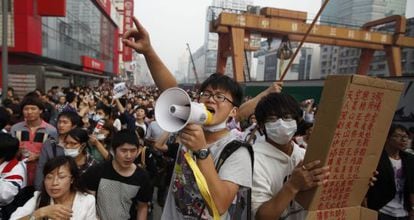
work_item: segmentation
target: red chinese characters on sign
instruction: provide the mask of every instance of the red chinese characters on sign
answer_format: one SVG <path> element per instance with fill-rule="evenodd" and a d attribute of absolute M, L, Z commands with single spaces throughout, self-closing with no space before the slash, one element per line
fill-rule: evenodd
<path fill-rule="evenodd" d="M 131 29 L 132 29 L 133 25 L 133 19 L 132 21 L 133 13 L 133 0 L 124 0 L 124 20 L 123 31 L 125 32 Z M 123 49 L 123 61 L 132 61 L 132 49 L 124 46 Z"/>
<path fill-rule="evenodd" d="M 342 220 L 346 219 L 346 215 L 345 210 L 341 209 L 337 209 L 335 210 L 328 210 L 318 211 L 316 215 L 317 219 L 318 220 Z"/>
<path fill-rule="evenodd" d="M 378 117 L 378 112 L 382 104 L 384 93 L 373 91 L 357 89 L 351 89 L 347 92 L 345 102 L 342 108 L 330 148 L 328 155 L 327 162 L 331 169 L 330 182 L 322 187 L 322 191 L 321 198 L 317 206 L 319 210 L 341 208 L 347 205 L 354 182 L 353 180 L 359 178 L 358 174 L 364 158 L 366 155 L 369 144 L 372 139 L 372 130 Z M 342 218 L 331 217 L 330 211 L 318 213 L 318 219 L 340 219 Z"/>
<path fill-rule="evenodd" d="M 82 66 L 83 64 L 83 70 L 87 72 L 90 72 L 102 74 L 102 73 L 105 69 L 105 66 L 103 62 L 99 60 L 86 56 L 81 56 Z"/>

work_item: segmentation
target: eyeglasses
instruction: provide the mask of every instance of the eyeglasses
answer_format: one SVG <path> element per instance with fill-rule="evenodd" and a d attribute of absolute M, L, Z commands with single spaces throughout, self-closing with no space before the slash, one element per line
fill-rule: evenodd
<path fill-rule="evenodd" d="M 79 145 L 81 145 L 81 144 L 77 142 L 73 142 L 67 141 L 65 143 L 66 146 L 71 147 L 75 147 Z"/>
<path fill-rule="evenodd" d="M 406 135 L 392 135 L 391 137 L 395 139 L 405 140 L 404 139 L 406 140 L 410 138 Z"/>
<path fill-rule="evenodd" d="M 220 93 L 217 93 L 213 94 L 212 92 L 208 91 L 205 91 L 201 92 L 199 97 L 201 98 L 208 99 L 211 97 L 213 97 L 214 100 L 218 102 L 223 102 L 227 101 L 233 105 L 236 106 L 231 100 L 224 95 Z"/>
<path fill-rule="evenodd" d="M 61 182 L 68 178 L 70 178 L 73 176 L 69 175 L 53 175 L 50 174 L 46 175 L 44 180 L 47 182 L 54 182 L 55 178 L 57 181 L 57 182 Z"/>

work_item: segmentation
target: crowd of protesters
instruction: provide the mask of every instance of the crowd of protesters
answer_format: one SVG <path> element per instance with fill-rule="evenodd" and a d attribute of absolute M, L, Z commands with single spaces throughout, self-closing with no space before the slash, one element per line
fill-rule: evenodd
<path fill-rule="evenodd" d="M 176 85 L 175 79 L 165 67 L 151 46 L 148 34 L 135 18 L 137 28 L 126 33 L 124 43 L 145 56 L 157 87 L 129 87 L 128 92 L 119 98 L 114 98 L 113 82 L 102 82 L 98 88 L 80 87 L 62 88 L 55 86 L 47 91 L 36 90 L 21 97 L 16 96 L 12 88 L 7 91 L 7 97 L 0 108 L 0 203 L 1 219 L 147 219 L 151 217 L 151 204 L 156 203 L 163 208 L 162 219 L 212 219 L 218 216 L 222 219 L 279 219 L 304 219 L 305 210 L 293 200 L 298 192 L 320 186 L 328 181 L 329 167 L 320 165 L 319 159 L 303 165 L 303 159 L 314 124 L 317 107 L 313 99 L 308 99 L 299 103 L 293 97 L 282 92 L 282 84 L 275 83 L 258 95 L 250 99 L 244 99 L 240 85 L 225 75 L 213 74 L 196 89 L 187 92 L 194 101 L 203 103 L 213 116 L 211 124 L 207 126 L 189 124 L 179 133 L 168 133 L 159 126 L 154 116 L 156 101 L 162 91 Z M 376 184 L 367 195 L 367 206 L 380 211 L 382 217 L 403 217 L 414 216 L 413 202 L 410 198 L 414 191 L 414 180 L 407 170 L 413 168 L 413 157 L 405 151 L 412 151 L 413 131 L 400 126 L 394 126 L 390 131 L 379 167 L 380 173 Z M 212 199 L 209 203 L 195 179 L 187 155 L 191 151 L 196 165 L 205 178 Z M 245 189 L 251 190 L 251 210 L 238 210 L 238 198 Z M 221 161 L 223 149 L 233 143 L 248 143 L 249 148 L 240 147 Z M 385 198 L 377 192 L 395 188 Z M 405 170 L 393 176 L 393 167 Z M 387 163 L 387 154 L 392 159 L 392 166 Z"/>

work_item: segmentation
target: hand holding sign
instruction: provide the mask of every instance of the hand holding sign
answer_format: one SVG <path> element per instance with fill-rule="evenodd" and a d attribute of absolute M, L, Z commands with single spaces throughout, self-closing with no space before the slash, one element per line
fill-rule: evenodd
<path fill-rule="evenodd" d="M 125 82 L 120 82 L 122 83 L 115 84 L 113 91 L 113 99 L 117 99 L 128 93 L 128 89 L 125 84 Z"/>

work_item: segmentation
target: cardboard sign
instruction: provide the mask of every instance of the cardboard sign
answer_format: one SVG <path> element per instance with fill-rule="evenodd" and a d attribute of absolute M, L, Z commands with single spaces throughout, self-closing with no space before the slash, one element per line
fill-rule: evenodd
<path fill-rule="evenodd" d="M 122 83 L 115 84 L 113 91 L 113 98 L 115 99 L 119 98 L 128 93 L 128 89 L 125 84 L 124 82 L 120 82 Z"/>
<path fill-rule="evenodd" d="M 376 212 L 360 207 L 362 202 L 369 187 L 369 180 L 378 163 L 403 87 L 402 83 L 358 75 L 339 75 L 335 76 L 329 76 L 325 82 L 320 105 L 316 117 L 315 126 L 309 141 L 304 163 L 316 160 L 321 160 L 323 165 L 330 165 L 330 174 L 328 183 L 315 189 L 299 193 L 295 199 L 308 211 L 308 219 L 324 220 L 329 219 L 374 219 L 362 217 L 368 216 L 376 218 Z"/>

